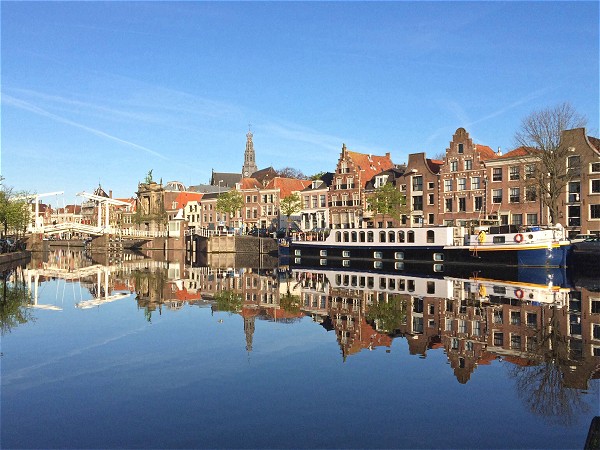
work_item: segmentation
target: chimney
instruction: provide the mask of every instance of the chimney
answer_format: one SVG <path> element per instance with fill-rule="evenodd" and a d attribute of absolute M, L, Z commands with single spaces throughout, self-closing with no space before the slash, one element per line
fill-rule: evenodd
<path fill-rule="evenodd" d="M 109 190 L 109 198 L 113 199 L 111 198 L 113 198 L 113 194 L 112 190 Z"/>
<path fill-rule="evenodd" d="M 499 145 L 497 152 L 497 156 L 502 156 L 502 153 L 501 148 Z"/>
<path fill-rule="evenodd" d="M 347 149 L 345 143 L 343 143 L 342 148 L 342 156 L 346 156 Z"/>
<path fill-rule="evenodd" d="M 385 154 L 386 158 L 391 159 L 391 157 L 390 152 L 386 152 Z"/>

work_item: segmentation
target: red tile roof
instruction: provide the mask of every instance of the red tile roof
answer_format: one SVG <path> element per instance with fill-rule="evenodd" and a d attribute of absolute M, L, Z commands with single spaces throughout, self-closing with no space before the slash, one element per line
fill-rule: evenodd
<path fill-rule="evenodd" d="M 301 191 L 312 184 L 312 180 L 303 180 L 291 178 L 276 177 L 269 181 L 265 189 L 279 189 L 280 193 L 280 198 L 285 198 L 292 194 L 293 192 L 297 192 Z"/>
<path fill-rule="evenodd" d="M 176 209 L 184 208 L 188 202 L 193 201 L 200 201 L 204 195 L 202 193 L 190 192 L 180 192 L 175 199 L 177 205 Z"/>
<path fill-rule="evenodd" d="M 184 301 L 197 300 L 201 299 L 201 293 L 198 291 L 195 293 L 188 292 L 186 288 L 185 288 L 181 290 L 177 290 L 175 293 L 178 300 Z"/>
<path fill-rule="evenodd" d="M 536 151 L 535 149 L 526 147 L 519 147 L 513 150 L 512 150 L 501 156 L 498 156 L 494 159 L 506 159 L 522 157 L 527 156 Z"/>
<path fill-rule="evenodd" d="M 351 151 L 347 151 L 347 154 L 351 159 L 361 173 L 361 182 L 363 188 L 369 182 L 376 174 L 395 167 L 389 155 L 384 156 L 370 155 Z"/>
<path fill-rule="evenodd" d="M 427 164 L 431 171 L 436 174 L 440 172 L 441 166 L 443 165 L 443 161 L 431 159 L 426 159 Z"/>
<path fill-rule="evenodd" d="M 474 144 L 473 146 L 475 150 L 475 151 L 479 152 L 481 161 L 482 160 L 495 159 L 497 156 L 496 151 L 495 153 L 493 149 L 488 146 L 483 145 L 479 144 Z"/>
<path fill-rule="evenodd" d="M 260 182 L 257 179 L 253 178 L 242 178 L 239 183 L 240 184 L 240 188 L 241 190 L 254 189 L 260 189 L 262 186 Z"/>
<path fill-rule="evenodd" d="M 587 136 L 588 140 L 593 147 L 595 147 L 596 150 L 600 152 L 600 139 L 591 136 Z"/>

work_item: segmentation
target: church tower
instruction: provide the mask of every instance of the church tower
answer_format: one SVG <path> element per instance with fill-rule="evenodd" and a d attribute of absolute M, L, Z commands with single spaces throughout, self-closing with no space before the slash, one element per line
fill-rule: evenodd
<path fill-rule="evenodd" d="M 252 142 L 253 135 L 251 131 L 247 132 L 247 139 L 245 152 L 244 157 L 244 164 L 242 168 L 242 177 L 248 177 L 252 174 L 258 170 L 255 160 L 255 152 L 253 146 L 253 140 Z"/>

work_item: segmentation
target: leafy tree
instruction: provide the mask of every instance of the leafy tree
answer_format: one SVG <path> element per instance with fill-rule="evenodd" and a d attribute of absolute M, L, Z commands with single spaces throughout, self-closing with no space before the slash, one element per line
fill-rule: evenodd
<path fill-rule="evenodd" d="M 300 196 L 298 193 L 292 193 L 292 194 L 280 200 L 280 209 L 281 213 L 285 215 L 287 220 L 287 234 L 289 237 L 290 225 L 290 216 L 300 211 L 302 207 L 302 204 Z"/>
<path fill-rule="evenodd" d="M 307 177 L 311 180 L 319 180 L 328 172 L 322 171 L 320 171 L 309 177 Z"/>
<path fill-rule="evenodd" d="M 26 199 L 20 199 L 27 194 L 18 192 L 14 192 L 13 189 L 2 184 L 0 187 L 0 222 L 2 229 L 3 235 L 7 235 L 9 231 L 13 234 L 19 235 L 24 233 L 31 218 L 29 207 Z M 0 184 L 4 179 L 0 177 Z"/>
<path fill-rule="evenodd" d="M 234 190 L 232 190 L 221 194 L 217 197 L 216 210 L 219 212 L 228 214 L 229 218 L 229 222 L 231 226 L 231 219 L 235 214 L 238 211 L 244 206 L 244 202 L 242 194 Z"/>
<path fill-rule="evenodd" d="M 4 272 L 0 274 L 0 332 L 2 336 L 12 331 L 12 329 L 33 319 L 29 309 L 26 307 L 31 295 L 29 290 L 23 277 L 15 277 L 16 282 L 10 283 L 8 281 L 15 269 Z"/>
<path fill-rule="evenodd" d="M 217 310 L 221 311 L 225 311 L 231 313 L 236 313 L 241 311 L 243 304 L 243 300 L 242 295 L 233 291 L 228 290 L 218 292 L 214 295 L 214 299 L 216 303 Z"/>
<path fill-rule="evenodd" d="M 568 183 L 579 176 L 578 162 L 568 167 L 568 157 L 572 155 L 568 146 L 562 144 L 561 139 L 562 132 L 566 130 L 585 126 L 587 119 L 578 113 L 569 103 L 565 102 L 556 106 L 533 112 L 522 120 L 521 126 L 515 135 L 515 140 L 518 146 L 523 147 L 526 153 L 524 158 L 536 164 L 538 169 L 527 174 L 528 179 L 541 195 L 542 202 L 549 208 L 550 223 L 556 223 L 559 216 L 560 199 L 561 195 Z"/>
<path fill-rule="evenodd" d="M 409 209 L 406 204 L 406 197 L 390 183 L 387 183 L 375 189 L 374 193 L 367 199 L 367 203 L 370 209 L 376 214 L 382 214 L 384 225 L 386 216 L 399 220 L 402 215 L 408 213 Z"/>

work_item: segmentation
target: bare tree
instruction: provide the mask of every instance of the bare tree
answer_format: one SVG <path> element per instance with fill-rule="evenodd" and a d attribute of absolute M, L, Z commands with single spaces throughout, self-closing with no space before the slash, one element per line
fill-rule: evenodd
<path fill-rule="evenodd" d="M 278 175 L 278 176 L 288 178 L 303 179 L 301 180 L 307 179 L 307 176 L 303 174 L 300 170 L 290 167 L 285 167 L 276 171 Z"/>
<path fill-rule="evenodd" d="M 559 216 L 559 201 L 562 193 L 569 182 L 580 175 L 579 159 L 571 153 L 571 149 L 561 143 L 562 132 L 569 129 L 584 127 L 587 121 L 585 117 L 577 113 L 570 103 L 566 102 L 556 106 L 533 112 L 522 120 L 521 126 L 515 134 L 515 139 L 517 146 L 522 147 L 531 166 L 535 165 L 536 170 L 528 169 L 527 164 L 525 177 L 538 192 L 544 205 L 548 207 L 550 223 L 555 223 Z"/>

